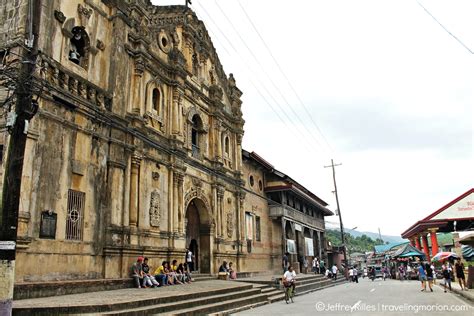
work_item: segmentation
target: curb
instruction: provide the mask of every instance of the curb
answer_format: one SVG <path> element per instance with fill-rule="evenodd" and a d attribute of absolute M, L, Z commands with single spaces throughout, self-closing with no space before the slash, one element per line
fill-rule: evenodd
<path fill-rule="evenodd" d="M 472 302 L 474 302 L 474 295 L 470 295 L 465 291 L 460 290 L 452 287 L 452 291 L 450 291 L 459 295 Z M 444 289 L 444 283 L 440 282 L 438 285 Z M 469 290 L 472 291 L 472 290 L 473 289 Z"/>

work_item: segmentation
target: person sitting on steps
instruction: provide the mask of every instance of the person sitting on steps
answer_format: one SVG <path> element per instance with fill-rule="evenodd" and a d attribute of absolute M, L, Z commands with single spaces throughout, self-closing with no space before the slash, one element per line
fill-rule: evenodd
<path fill-rule="evenodd" d="M 133 278 L 134 284 L 136 288 L 142 288 L 143 280 L 144 282 L 144 276 L 142 264 L 144 258 L 140 256 L 140 257 L 137 258 L 137 260 L 131 267 L 130 273 L 132 278 Z M 144 288 L 148 287 L 145 284 Z"/>

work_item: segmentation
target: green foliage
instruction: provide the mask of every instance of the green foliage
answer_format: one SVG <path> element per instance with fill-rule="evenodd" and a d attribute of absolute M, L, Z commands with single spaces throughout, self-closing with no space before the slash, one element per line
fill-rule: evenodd
<path fill-rule="evenodd" d="M 348 248 L 350 253 L 359 252 L 363 253 L 369 251 L 373 251 L 375 245 L 380 245 L 385 244 L 382 240 L 378 238 L 374 240 L 366 235 L 364 234 L 360 236 L 355 237 L 350 234 L 346 232 L 344 235 L 346 241 L 346 245 Z M 342 244 L 341 239 L 341 235 L 340 231 L 336 230 L 326 230 L 326 238 L 330 241 L 332 246 L 341 246 Z"/>

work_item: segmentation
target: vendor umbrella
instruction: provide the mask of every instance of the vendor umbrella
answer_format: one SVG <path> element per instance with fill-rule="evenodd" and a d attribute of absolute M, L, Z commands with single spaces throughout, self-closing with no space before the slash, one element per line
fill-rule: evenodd
<path fill-rule="evenodd" d="M 440 252 L 431 258 L 432 261 L 441 261 L 452 258 L 455 259 L 459 258 L 459 257 L 456 253 L 450 252 Z"/>

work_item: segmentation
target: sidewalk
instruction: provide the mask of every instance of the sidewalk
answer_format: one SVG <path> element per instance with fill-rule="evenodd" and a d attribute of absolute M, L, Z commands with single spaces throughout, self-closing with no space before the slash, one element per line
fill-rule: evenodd
<path fill-rule="evenodd" d="M 461 290 L 461 288 L 458 282 L 457 281 L 455 282 L 451 282 L 451 284 L 452 292 L 458 294 L 471 301 L 472 302 L 474 302 L 474 289 L 469 289 L 468 291 L 464 290 L 465 291 Z M 439 280 L 438 279 L 437 284 L 444 289 L 444 282 L 439 282 Z M 449 288 L 446 290 L 449 291 Z"/>

